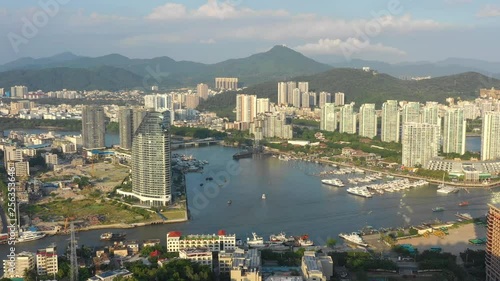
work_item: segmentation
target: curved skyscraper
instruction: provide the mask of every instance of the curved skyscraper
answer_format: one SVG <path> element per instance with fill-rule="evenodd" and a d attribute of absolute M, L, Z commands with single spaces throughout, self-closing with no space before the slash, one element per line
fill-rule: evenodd
<path fill-rule="evenodd" d="M 142 204 L 159 207 L 167 205 L 171 203 L 171 186 L 172 182 L 171 169 L 171 150 L 170 127 L 170 112 L 166 111 L 162 113 L 156 112 L 147 112 L 146 115 L 135 133 L 132 145 L 132 191 Z"/>

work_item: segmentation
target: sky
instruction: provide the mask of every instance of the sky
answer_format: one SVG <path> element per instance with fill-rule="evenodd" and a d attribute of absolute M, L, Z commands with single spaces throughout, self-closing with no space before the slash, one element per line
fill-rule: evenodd
<path fill-rule="evenodd" d="M 339 60 L 362 59 L 392 62 L 437 61 L 452 57 L 480 59 L 490 61 L 500 61 L 500 35 L 500 2 L 496 0 L 280 0 L 176 0 L 169 1 L 151 0 L 144 1 L 120 0 L 28 0 L 24 1 L 2 1 L 0 8 L 0 64 L 24 57 L 46 57 L 65 52 L 71 52 L 77 55 L 93 57 L 117 53 L 133 58 L 147 58 L 168 56 L 176 60 L 187 60 L 206 63 L 213 63 L 232 58 L 238 58 L 265 51 L 276 45 L 285 45 L 310 57 L 326 62 Z"/>

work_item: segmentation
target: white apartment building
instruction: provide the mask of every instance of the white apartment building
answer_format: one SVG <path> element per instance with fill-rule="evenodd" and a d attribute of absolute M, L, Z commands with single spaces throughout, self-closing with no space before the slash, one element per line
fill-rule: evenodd
<path fill-rule="evenodd" d="M 257 114 L 257 97 L 254 95 L 237 94 L 236 99 L 236 121 L 239 122 L 244 122 L 248 123 L 253 122 L 253 121 Z"/>
<path fill-rule="evenodd" d="M 377 118 L 375 108 L 375 104 L 364 104 L 360 107 L 359 118 L 359 135 L 364 137 L 373 138 L 378 135 L 377 134 Z"/>
<path fill-rule="evenodd" d="M 57 252 L 55 246 L 51 246 L 44 249 L 38 249 L 36 256 L 36 266 L 38 275 L 49 275 L 49 276 L 57 274 L 58 270 L 58 257 Z"/>
<path fill-rule="evenodd" d="M 484 114 L 482 126 L 481 151 L 481 160 L 491 160 L 500 159 L 500 112 L 499 111 L 495 112 L 488 112 Z"/>
<path fill-rule="evenodd" d="M 336 106 L 343 106 L 345 103 L 345 94 L 342 92 L 338 92 L 336 93 L 335 94 L 335 101 L 334 101 Z"/>
<path fill-rule="evenodd" d="M 3 264 L 4 276 L 2 277 L 9 278 L 23 278 L 26 270 L 31 270 L 35 268 L 35 257 L 33 253 L 29 252 L 22 252 L 17 254 L 12 260 L 8 259 L 9 260 L 3 260 Z"/>
<path fill-rule="evenodd" d="M 420 114 L 420 103 L 418 102 L 409 102 L 405 104 L 404 104 L 402 108 L 402 124 L 404 124 L 408 122 L 419 122 L 421 121 Z"/>
<path fill-rule="evenodd" d="M 434 157 L 438 156 L 439 146 L 439 126 L 431 124 L 423 123 L 408 122 L 403 124 L 402 145 L 402 165 L 408 167 L 414 167 L 417 165 L 427 166 L 428 162 Z"/>
<path fill-rule="evenodd" d="M 342 133 L 355 134 L 356 132 L 356 115 L 354 111 L 354 105 L 352 102 L 351 104 L 345 105 L 342 108 L 341 106 L 340 115 L 339 132 Z"/>
<path fill-rule="evenodd" d="M 208 248 L 198 247 L 199 248 L 184 249 L 180 250 L 179 253 L 179 258 L 184 259 L 190 260 L 192 262 L 208 266 L 212 268 L 213 261 L 213 257 L 212 253 Z"/>
<path fill-rule="evenodd" d="M 399 142 L 400 136 L 400 114 L 398 108 L 398 102 L 395 100 L 389 100 L 382 104 L 381 132 L 381 141 L 386 142 Z"/>
<path fill-rule="evenodd" d="M 446 111 L 444 119 L 443 134 L 443 153 L 457 153 L 461 155 L 465 154 L 466 144 L 466 121 L 464 117 L 463 109 L 459 108 L 451 108 Z"/>
<path fill-rule="evenodd" d="M 335 104 L 333 103 L 326 103 L 321 109 L 320 126 L 320 130 L 332 132 L 336 130 L 337 128 L 337 120 L 336 115 Z"/>

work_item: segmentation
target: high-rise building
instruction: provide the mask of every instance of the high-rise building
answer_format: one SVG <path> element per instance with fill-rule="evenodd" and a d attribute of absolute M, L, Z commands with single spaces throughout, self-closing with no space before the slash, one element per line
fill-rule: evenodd
<path fill-rule="evenodd" d="M 486 254 L 485 260 L 486 270 L 486 281 L 496 281 L 500 280 L 500 208 L 496 205 L 489 205 L 489 210 L 487 218 L 487 231 Z"/>
<path fill-rule="evenodd" d="M 372 138 L 376 136 L 377 134 L 377 118 L 375 108 L 375 104 L 364 104 L 360 107 L 359 128 L 359 135 L 365 137 Z"/>
<path fill-rule="evenodd" d="M 301 92 L 299 88 L 297 88 L 293 90 L 292 101 L 292 103 L 293 107 L 297 108 L 301 108 Z"/>
<path fill-rule="evenodd" d="M 236 121 L 241 122 L 245 122 L 249 123 L 253 121 L 256 116 L 257 112 L 257 97 L 254 95 L 237 94 L 236 99 Z"/>
<path fill-rule="evenodd" d="M 105 147 L 105 118 L 104 109 L 100 106 L 83 106 L 82 111 L 82 137 L 83 147 L 87 149 L 101 148 Z"/>
<path fill-rule="evenodd" d="M 154 95 L 148 95 L 144 96 L 145 108 L 154 110 L 155 111 L 162 112 L 166 110 L 172 110 L 173 108 L 173 98 L 171 94 L 158 94 Z"/>
<path fill-rule="evenodd" d="M 463 109 L 459 108 L 451 108 L 446 111 L 444 119 L 443 138 L 443 153 L 457 153 L 461 155 L 465 154 L 466 144 L 466 121 L 464 117 L 464 113 Z"/>
<path fill-rule="evenodd" d="M 308 92 L 304 93 L 302 93 L 301 102 L 301 107 L 304 108 L 310 108 L 311 106 L 310 93 Z"/>
<path fill-rule="evenodd" d="M 355 134 L 356 132 L 356 115 L 354 111 L 354 105 L 352 102 L 351 104 L 343 105 L 345 106 L 341 107 L 340 113 L 339 132 L 342 133 Z"/>
<path fill-rule="evenodd" d="M 143 119 L 146 115 L 148 111 L 148 109 L 140 106 L 136 106 L 132 108 L 133 117 L 132 115 L 132 139 L 133 141 L 133 137 L 136 131 L 139 127 L 142 122 Z"/>
<path fill-rule="evenodd" d="M 11 98 L 21 98 L 21 99 L 28 95 L 28 88 L 25 86 L 14 86 L 10 88 L 12 89 L 11 90 L 10 94 Z"/>
<path fill-rule="evenodd" d="M 335 105 L 338 106 L 343 106 L 345 103 L 345 94 L 342 92 L 339 92 L 335 93 Z"/>
<path fill-rule="evenodd" d="M 237 90 L 238 88 L 238 78 L 231 78 L 225 77 L 223 78 L 215 78 L 215 87 L 216 89 L 225 90 Z"/>
<path fill-rule="evenodd" d="M 300 93 L 308 93 L 309 91 L 309 82 L 298 82 L 298 88 L 300 91 Z"/>
<path fill-rule="evenodd" d="M 317 96 L 316 92 L 311 92 L 309 93 L 309 97 L 310 103 L 309 101 L 310 106 L 311 106 L 315 107 L 317 104 Z"/>
<path fill-rule="evenodd" d="M 439 104 L 436 102 L 427 102 L 425 106 L 423 108 L 421 114 L 421 122 L 424 123 L 435 124 L 441 126 L 441 118 L 439 115 L 439 107 L 438 109 Z"/>
<path fill-rule="evenodd" d="M 171 203 L 171 187 L 172 183 L 171 166 L 171 147 L 170 124 L 170 112 L 166 111 L 162 113 L 156 112 L 148 112 L 135 133 L 132 145 L 132 163 L 131 167 L 132 173 L 132 192 L 142 203 L 152 206 L 165 206 Z"/>
<path fill-rule="evenodd" d="M 120 107 L 118 114 L 119 131 L 120 143 L 120 148 L 129 150 L 132 148 L 133 130 L 133 112 L 132 108 L 126 107 Z"/>
<path fill-rule="evenodd" d="M 0 96 L 2 96 L 3 97 L 5 93 L 4 90 L 4 88 L 0 88 Z"/>
<path fill-rule="evenodd" d="M 389 100 L 382 104 L 381 132 L 381 141 L 386 142 L 399 142 L 400 134 L 400 114 L 398 108 L 398 102 L 395 100 Z"/>
<path fill-rule="evenodd" d="M 270 103 L 268 98 L 258 98 L 256 101 L 256 114 L 258 114 L 268 112 L 270 111 Z"/>
<path fill-rule="evenodd" d="M 17 254 L 15 253 L 13 257 L 3 261 L 3 266 L 4 276 L 2 277 L 9 278 L 24 278 L 25 274 L 25 271 L 29 271 L 35 269 L 35 257 L 33 253 L 29 252 L 22 252 Z"/>
<path fill-rule="evenodd" d="M 500 159 L 500 112 L 486 112 L 483 118 L 482 128 L 481 149 L 481 160 L 491 160 Z"/>
<path fill-rule="evenodd" d="M 420 122 L 420 103 L 416 102 L 409 102 L 404 105 L 403 104 L 402 115 L 402 123 L 403 125 L 408 122 Z"/>
<path fill-rule="evenodd" d="M 201 83 L 197 85 L 197 93 L 200 99 L 207 100 L 208 98 L 208 91 L 209 89 L 207 84 Z"/>
<path fill-rule="evenodd" d="M 43 249 L 39 249 L 36 254 L 36 262 L 37 274 L 42 276 L 47 275 L 51 276 L 57 274 L 58 270 L 58 258 L 57 251 L 55 246 L 50 246 Z"/>
<path fill-rule="evenodd" d="M 264 138 L 270 138 L 293 139 L 293 127 L 288 121 L 286 117 L 285 113 L 267 113 L 258 115 L 250 127 L 250 133 L 254 135 L 256 139 L 260 140 Z"/>
<path fill-rule="evenodd" d="M 325 103 L 325 104 L 321 109 L 320 126 L 320 130 L 322 130 L 332 132 L 336 130 L 337 128 L 337 122 L 336 117 L 335 104 L 331 103 Z"/>
<path fill-rule="evenodd" d="M 439 146 L 439 126 L 425 123 L 408 122 L 403 124 L 402 139 L 402 164 L 407 167 L 414 167 L 418 165 L 425 167 L 432 158 L 438 156 Z"/>
<path fill-rule="evenodd" d="M 294 81 L 288 81 L 287 84 L 287 104 L 292 104 L 293 100 L 293 90 L 297 88 L 297 83 Z"/>
<path fill-rule="evenodd" d="M 285 82 L 279 82 L 278 85 L 278 105 L 285 105 L 288 103 L 287 98 L 287 83 Z"/>
<path fill-rule="evenodd" d="M 331 103 L 332 101 L 331 93 L 325 92 L 320 92 L 319 97 L 319 107 L 321 108 L 327 103 Z"/>

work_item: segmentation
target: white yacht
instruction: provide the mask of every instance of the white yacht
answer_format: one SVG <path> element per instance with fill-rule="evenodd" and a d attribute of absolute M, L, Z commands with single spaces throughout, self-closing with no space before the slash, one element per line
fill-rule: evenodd
<path fill-rule="evenodd" d="M 342 181 L 338 179 L 325 179 L 321 181 L 323 184 L 339 187 L 344 187 L 344 185 Z"/>
<path fill-rule="evenodd" d="M 364 247 L 368 247 L 368 244 L 364 242 L 364 241 L 360 235 L 358 233 L 354 232 L 350 234 L 342 234 L 344 233 L 339 234 L 339 236 L 348 242 Z"/>
<path fill-rule="evenodd" d="M 315 243 L 311 240 L 310 240 L 308 235 L 305 235 L 301 236 L 298 240 L 298 241 L 300 245 L 301 246 L 306 247 L 315 245 L 313 244 Z"/>
<path fill-rule="evenodd" d="M 266 247 L 266 245 L 264 242 L 263 238 L 259 236 L 255 233 L 252 233 L 253 239 L 247 238 L 247 245 L 250 247 L 255 248 L 259 248 Z"/>
<path fill-rule="evenodd" d="M 445 186 L 440 188 L 436 191 L 439 193 L 446 194 L 452 193 L 455 193 L 459 191 L 457 188 L 450 186 Z"/>
<path fill-rule="evenodd" d="M 266 194 L 262 194 L 261 199 L 265 200 L 266 198 Z"/>
<path fill-rule="evenodd" d="M 350 187 L 352 188 L 348 188 L 347 191 L 350 195 L 351 194 L 359 196 L 366 198 L 370 198 L 372 197 L 372 193 L 365 187 Z"/>

